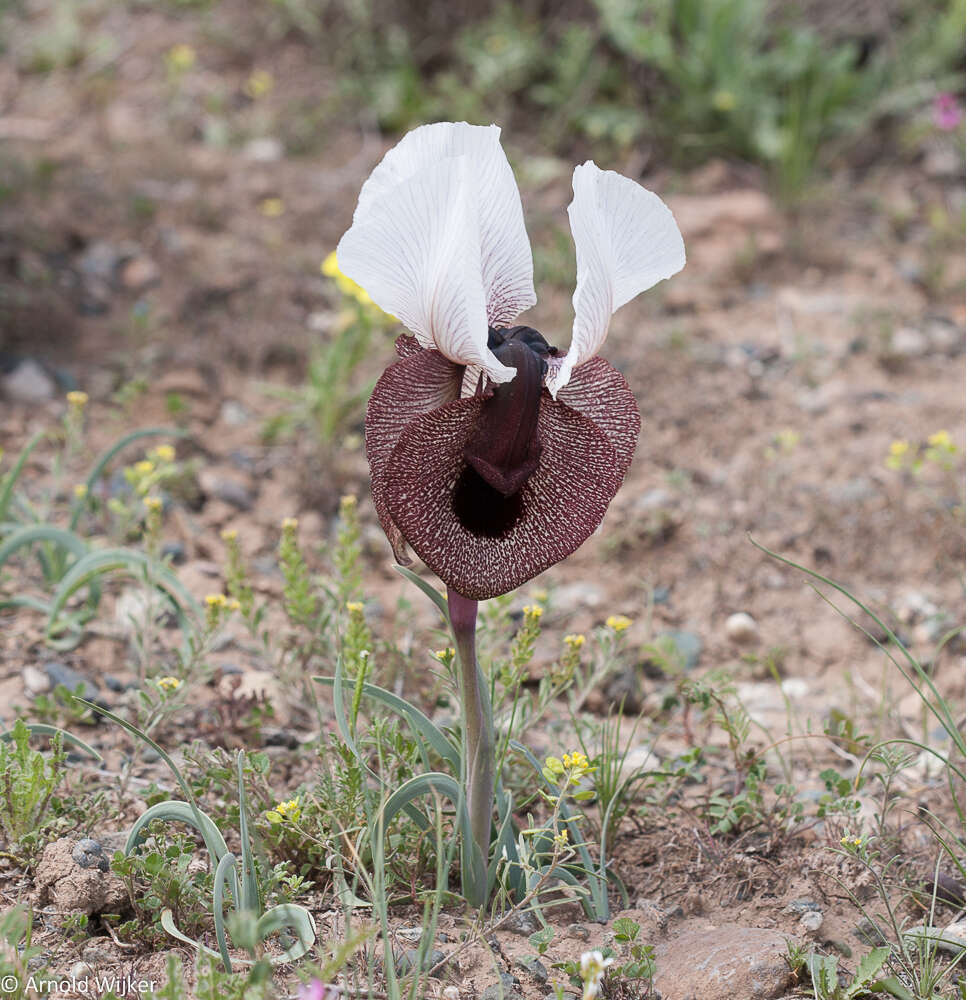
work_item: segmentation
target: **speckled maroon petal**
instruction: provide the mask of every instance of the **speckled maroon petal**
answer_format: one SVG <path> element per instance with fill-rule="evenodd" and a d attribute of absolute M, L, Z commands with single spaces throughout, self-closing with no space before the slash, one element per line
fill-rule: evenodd
<path fill-rule="evenodd" d="M 415 418 L 403 432 L 385 468 L 386 500 L 392 519 L 415 551 L 443 582 L 470 599 L 484 600 L 509 592 L 572 553 L 598 526 L 624 477 L 621 462 L 605 434 L 584 415 L 543 393 L 537 431 L 543 448 L 538 469 L 514 498 L 502 499 L 478 480 L 463 458 L 463 451 L 477 424 L 484 401 L 478 398 L 458 400 Z M 468 521 L 478 524 L 473 531 L 467 527 Z"/>
<path fill-rule="evenodd" d="M 596 357 L 575 368 L 569 383 L 558 392 L 557 400 L 587 416 L 607 436 L 617 453 L 622 478 L 626 473 L 634 454 L 641 428 L 641 418 L 636 400 L 623 375 L 602 358 Z"/>
<path fill-rule="evenodd" d="M 395 339 L 394 346 L 398 357 L 402 359 L 416 355 L 423 350 L 416 337 L 409 334 L 402 334 Z"/>
<path fill-rule="evenodd" d="M 434 350 L 423 350 L 417 346 L 417 352 L 405 356 L 385 371 L 374 387 L 367 410 L 365 430 L 366 452 L 370 467 L 373 502 L 381 524 L 392 546 L 395 557 L 399 562 L 407 563 L 411 560 L 406 552 L 402 534 L 390 515 L 386 499 L 386 465 L 391 454 L 407 425 L 418 416 L 459 398 L 463 370 Z M 400 342 L 415 339 L 403 336 L 397 339 L 397 349 L 402 354 L 407 345 L 400 348 Z"/>

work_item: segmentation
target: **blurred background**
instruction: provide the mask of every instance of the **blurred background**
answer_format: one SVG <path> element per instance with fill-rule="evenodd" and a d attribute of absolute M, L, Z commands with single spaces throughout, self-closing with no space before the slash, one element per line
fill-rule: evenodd
<path fill-rule="evenodd" d="M 81 388 L 91 397 L 91 433 L 108 441 L 120 428 L 169 421 L 189 431 L 203 474 L 179 531 L 187 562 L 224 556 L 217 532 L 243 518 L 249 554 L 271 560 L 281 515 L 298 514 L 310 535 L 323 536 L 344 492 L 368 493 L 361 427 L 369 388 L 391 357 L 396 328 L 340 281 L 329 255 L 349 223 L 359 188 L 381 156 L 407 129 L 432 120 L 498 122 L 519 183 L 534 253 L 539 304 L 525 319 L 562 348 L 568 343 L 575 264 L 566 214 L 573 166 L 588 157 L 639 180 L 668 200 L 686 237 L 689 267 L 616 315 L 604 355 L 625 372 L 640 401 L 646 425 L 635 465 L 600 534 L 548 580 L 572 580 L 561 610 L 567 630 L 578 630 L 611 611 L 639 612 L 646 591 L 665 622 L 728 649 L 721 624 L 732 611 L 753 610 L 768 646 L 804 663 L 840 664 L 851 655 L 847 635 L 801 587 L 747 544 L 746 531 L 897 606 L 913 591 L 938 614 L 962 601 L 956 578 L 966 551 L 960 445 L 966 438 L 962 391 L 966 376 L 966 0 L 809 0 L 598 0 L 505 4 L 336 0 L 0 0 L 0 437 L 9 453 L 63 409 L 63 392 Z M 365 500 L 367 553 L 389 587 L 388 550 Z M 615 557 L 628 568 L 623 580 L 597 579 Z"/>

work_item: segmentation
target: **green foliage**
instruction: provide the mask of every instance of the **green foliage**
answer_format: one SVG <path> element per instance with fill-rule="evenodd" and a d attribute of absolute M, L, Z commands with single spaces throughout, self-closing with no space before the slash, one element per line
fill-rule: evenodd
<path fill-rule="evenodd" d="M 17 719 L 9 740 L 0 739 L 0 826 L 8 843 L 17 844 L 30 839 L 36 843 L 39 828 L 43 825 L 52 795 L 65 777 L 66 770 L 63 734 L 58 732 L 51 737 L 50 745 L 52 753 L 49 758 L 29 746 L 30 730 L 22 719 Z"/>
<path fill-rule="evenodd" d="M 29 987 L 29 980 L 32 974 L 37 980 L 49 978 L 46 966 L 42 964 L 44 949 L 32 943 L 33 922 L 31 912 L 21 905 L 14 905 L 0 912 L 0 982 L 4 983 L 4 1000 L 27 1000 L 37 995 Z"/>

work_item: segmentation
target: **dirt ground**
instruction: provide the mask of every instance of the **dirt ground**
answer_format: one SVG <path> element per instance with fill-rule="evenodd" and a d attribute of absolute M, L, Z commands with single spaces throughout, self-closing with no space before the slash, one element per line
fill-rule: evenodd
<path fill-rule="evenodd" d="M 927 661 L 943 631 L 966 622 L 963 583 L 966 536 L 963 475 L 927 468 L 919 479 L 885 467 L 891 441 L 923 445 L 938 430 L 966 445 L 966 245 L 950 228 L 966 208 L 966 165 L 938 145 L 907 161 L 836 175 L 796 209 L 779 207 L 750 169 L 716 161 L 686 176 L 652 171 L 641 180 L 667 199 L 686 237 L 686 271 L 617 313 L 603 355 L 624 372 L 639 401 L 645 424 L 634 463 L 601 529 L 576 554 L 524 588 L 519 605 L 548 590 L 547 646 L 619 613 L 633 619 L 628 641 L 639 647 L 669 629 L 699 637 L 699 670 L 726 670 L 756 726 L 753 743 L 760 748 L 789 734 L 820 733 L 833 707 L 877 736 L 922 733 L 921 706 L 879 649 L 820 597 L 802 574 L 765 555 L 750 539 L 843 583 L 878 609 Z M 186 402 L 187 450 L 204 458 L 203 502 L 172 517 L 165 535 L 185 548 L 178 575 L 199 599 L 220 585 L 224 527 L 237 528 L 263 594 L 279 593 L 274 558 L 281 518 L 296 516 L 306 545 L 328 534 L 342 494 L 360 495 L 373 626 L 386 628 L 403 589 L 368 497 L 360 424 L 327 459 L 309 439 L 264 445 L 260 429 L 282 406 L 265 387 L 301 385 L 312 342 L 331 334 L 339 301 L 318 266 L 348 225 L 359 187 L 392 140 L 348 120 L 313 133 L 306 107 L 337 92 L 299 44 L 274 40 L 254 64 L 243 40 L 230 37 L 239 5 L 223 4 L 213 19 L 110 4 L 90 29 L 115 41 L 103 56 L 45 74 L 30 73 L 10 52 L 0 66 L 0 162 L 13 192 L 0 202 L 0 365 L 9 375 L 26 358 L 38 361 L 57 387 L 28 401 L 10 391 L 0 402 L 0 447 L 13 456 L 32 433 L 61 419 L 67 387 L 90 393 L 90 444 L 98 449 L 132 426 L 165 424 L 172 392 Z M 812 940 L 861 948 L 854 929 L 862 917 L 826 877 L 841 829 L 820 824 L 777 846 L 742 839 L 721 844 L 697 818 L 692 825 L 627 823 L 614 851 L 636 911 L 656 940 L 671 939 L 694 921 L 775 929 L 808 940 L 795 900 L 819 900 L 826 920 Z M 569 340 L 572 261 L 552 248 L 565 227 L 571 164 L 548 158 L 523 135 L 505 135 L 537 256 L 539 303 L 524 319 L 561 347 Z M 31 702 L 24 671 L 50 658 L 33 615 L 0 615 L 0 724 Z M 943 802 L 935 773 L 923 762 L 902 775 L 904 849 L 927 868 L 935 861 L 914 807 Z M 103 627 L 63 659 L 103 689 L 103 675 L 127 676 L 130 652 L 121 632 Z M 957 707 L 966 695 L 966 644 L 952 642 L 934 667 L 935 684 Z M 788 752 L 795 778 L 807 786 L 835 750 L 802 740 Z M 546 962 L 606 943 L 606 930 L 591 924 L 556 943 Z M 196 46 L 197 64 L 175 82 L 165 73 L 165 54 L 182 42 Z M 494 966 L 481 958 L 450 978 L 471 991 L 495 982 Z M 68 969 L 79 953 L 49 926 L 42 941 L 56 967 Z M 30 878 L 0 871 L 0 897 L 10 903 L 30 891 Z M 389 338 L 373 349 L 359 376 L 362 385 L 393 358 Z M 245 90 L 255 68 L 271 70 L 275 87 L 256 101 Z M 128 413 L 110 397 L 135 377 L 147 382 Z M 528 948 L 525 937 L 501 930 L 501 966 Z M 736 642 L 725 625 L 736 611 L 753 616 L 754 634 Z M 658 752 L 671 758 L 687 745 L 678 725 L 666 732 Z M 280 724 L 299 715 L 277 688 Z M 520 974 L 524 995 L 543 996 L 548 989 Z M 226 499 L 225 481 L 241 484 L 246 503 Z M 417 607 L 417 636 L 433 625 L 429 611 Z M 27 475 L 28 489 L 42 490 L 40 460 Z M 534 752 L 550 752 L 550 735 L 537 732 Z M 157 959 L 122 956 L 143 972 Z M 644 702 L 656 696 L 657 681 L 644 680 Z M 633 174 L 639 163 L 600 164 Z M 293 154 L 295 132 L 312 140 Z"/>

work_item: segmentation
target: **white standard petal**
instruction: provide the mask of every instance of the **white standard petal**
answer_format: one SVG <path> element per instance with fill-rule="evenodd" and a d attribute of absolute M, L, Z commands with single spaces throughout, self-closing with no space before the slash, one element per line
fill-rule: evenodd
<path fill-rule="evenodd" d="M 573 180 L 574 197 L 568 209 L 577 256 L 577 282 L 573 300 L 575 315 L 571 345 L 562 362 L 548 379 L 548 387 L 554 396 L 569 380 L 573 368 L 594 356 L 604 342 L 612 314 L 636 295 L 682 269 L 686 261 L 683 239 L 671 212 L 657 195 L 616 172 L 600 170 L 591 160 L 575 168 Z"/>
<path fill-rule="evenodd" d="M 532 256 L 526 232 L 519 193 L 509 164 L 500 144 L 500 129 L 497 125 L 483 126 L 445 122 L 418 127 L 408 133 L 383 159 L 363 185 L 354 217 L 354 223 L 361 222 L 401 184 L 450 157 L 467 156 L 478 203 L 480 260 L 488 323 L 496 327 L 510 326 L 519 314 L 535 303 Z"/>
<path fill-rule="evenodd" d="M 502 365 L 487 348 L 488 327 L 480 257 L 479 223 L 473 173 L 468 157 L 459 156 L 441 160 L 393 187 L 391 194 L 372 204 L 344 235 L 336 250 L 340 269 L 362 287 L 383 310 L 398 317 L 425 348 L 435 348 L 455 363 L 480 365 L 491 379 L 500 383 L 513 378 L 515 369 Z"/>

